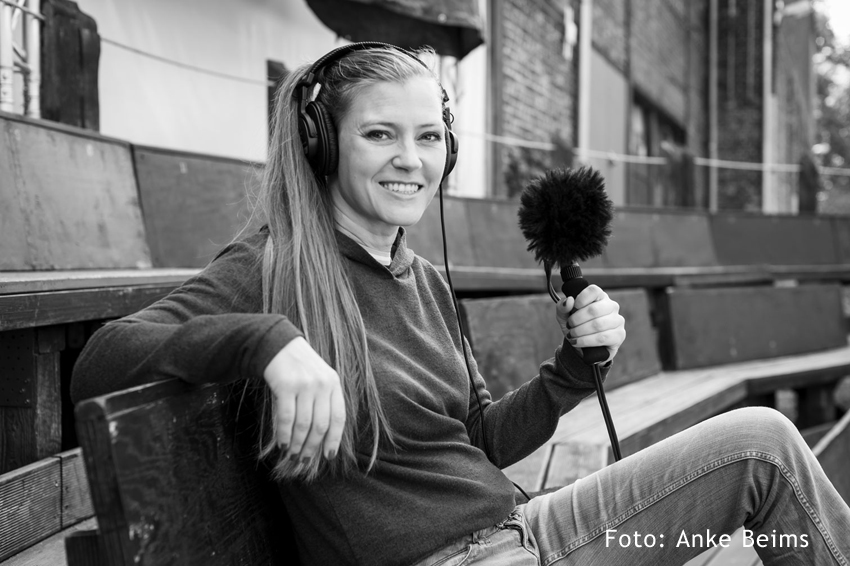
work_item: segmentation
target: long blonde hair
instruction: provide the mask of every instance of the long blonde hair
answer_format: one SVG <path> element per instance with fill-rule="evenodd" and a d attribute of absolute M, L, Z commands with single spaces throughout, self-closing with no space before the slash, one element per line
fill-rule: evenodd
<path fill-rule="evenodd" d="M 296 85 L 310 67 L 306 65 L 290 73 L 276 93 L 268 155 L 254 212 L 268 224 L 270 235 L 264 253 L 262 269 L 263 312 L 284 314 L 303 332 L 308 343 L 339 375 L 345 400 L 346 420 L 338 455 L 331 462 L 317 454 L 306 465 L 291 461 L 279 453 L 272 472 L 274 479 L 298 478 L 309 482 L 323 473 L 348 473 L 357 469 L 356 446 L 361 435 L 371 434 L 371 452 L 367 472 L 374 466 L 381 441 L 393 444 L 393 434 L 381 404 L 369 357 L 365 327 L 336 238 L 332 202 L 324 180 L 316 177 L 304 156 L 298 132 L 298 107 L 293 95 Z M 317 98 L 328 109 L 337 127 L 361 88 L 380 82 L 402 82 L 417 76 L 437 77 L 427 68 L 399 50 L 382 48 L 354 51 L 325 69 Z M 275 409 L 270 389 L 263 383 L 259 438 L 261 459 L 274 455 L 276 448 L 273 434 Z M 360 414 L 368 416 L 363 423 L 358 423 Z"/>

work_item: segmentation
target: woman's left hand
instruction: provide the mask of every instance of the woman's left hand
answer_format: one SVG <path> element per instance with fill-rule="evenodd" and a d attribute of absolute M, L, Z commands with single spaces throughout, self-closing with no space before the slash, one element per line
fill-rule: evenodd
<path fill-rule="evenodd" d="M 556 306 L 556 317 L 566 339 L 580 352 L 583 347 L 605 346 L 610 354 L 605 363 L 613 359 L 626 337 L 625 320 L 619 313 L 619 304 L 611 299 L 602 289 L 595 285 L 589 285 L 574 299 L 570 297 L 561 300 Z"/>

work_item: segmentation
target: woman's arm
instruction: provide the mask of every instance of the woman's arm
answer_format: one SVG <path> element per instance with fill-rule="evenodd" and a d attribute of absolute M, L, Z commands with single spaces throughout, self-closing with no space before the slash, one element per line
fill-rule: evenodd
<path fill-rule="evenodd" d="M 476 390 L 471 390 L 467 427 L 472 444 L 484 450 L 483 434 L 487 436 L 487 453 L 490 460 L 500 468 L 504 468 L 526 457 L 549 439 L 556 430 L 559 418 L 571 410 L 583 399 L 595 391 L 592 368 L 584 362 L 572 346 L 565 339 L 553 358 L 541 363 L 540 373 L 517 389 L 508 393 L 496 402 L 492 401 L 484 380 L 478 371 L 476 362 L 469 356 Z M 477 390 L 484 413 L 484 429 L 481 425 L 481 416 L 475 394 Z M 607 375 L 610 363 L 602 368 L 603 380 Z"/>
<path fill-rule="evenodd" d="M 602 378 L 606 377 L 614 356 L 625 338 L 624 319 L 619 313 L 619 305 L 595 285 L 591 285 L 575 299 L 567 298 L 556 305 L 556 317 L 562 329 L 565 339 L 553 358 L 541 364 L 538 376 L 496 402 L 491 402 L 484 381 L 473 362 L 476 389 L 470 391 L 470 406 L 467 427 L 473 444 L 488 452 L 489 459 L 499 467 L 504 468 L 524 458 L 549 439 L 557 427 L 559 418 L 596 390 L 592 367 L 582 360 L 580 347 L 603 346 L 609 349 L 609 358 L 602 367 Z M 484 412 L 483 428 L 476 392 Z"/>
<path fill-rule="evenodd" d="M 137 313 L 109 323 L 95 333 L 88 342 L 74 368 L 71 385 L 71 395 L 74 402 L 87 398 L 161 379 L 178 378 L 191 382 L 225 382 L 248 376 L 261 377 L 265 368 L 277 353 L 301 332 L 283 316 L 262 314 L 261 279 L 261 253 L 267 234 L 261 233 L 227 247 L 201 272 L 163 299 Z"/>

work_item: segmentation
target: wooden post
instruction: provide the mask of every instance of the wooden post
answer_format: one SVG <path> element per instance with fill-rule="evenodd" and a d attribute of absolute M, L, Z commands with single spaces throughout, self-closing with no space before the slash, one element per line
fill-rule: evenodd
<path fill-rule="evenodd" d="M 4 473 L 58 453 L 61 449 L 60 355 L 65 343 L 64 329 L 60 326 L 49 326 L 0 333 L 0 353 L 3 370 L 2 382 L 4 394 L 0 404 L 0 473 Z"/>
<path fill-rule="evenodd" d="M 28 14 L 25 19 L 24 32 L 28 63 L 28 71 L 26 79 L 26 90 L 25 109 L 27 117 L 36 118 L 41 118 L 40 88 L 41 90 L 41 22 L 38 18 Z M 29 0 L 28 7 L 31 13 L 40 15 L 41 0 Z"/>
<path fill-rule="evenodd" d="M 836 409 L 833 397 L 835 383 L 809 387 L 797 390 L 798 396 L 798 420 L 797 425 L 799 429 L 809 428 L 817 425 L 836 420 Z"/>
<path fill-rule="evenodd" d="M 41 8 L 44 19 L 42 47 L 41 115 L 46 119 L 93 130 L 99 131 L 98 64 L 100 50 L 100 39 L 94 19 L 80 11 L 76 3 L 69 0 L 42 0 Z"/>
<path fill-rule="evenodd" d="M 0 111 L 9 112 L 13 112 L 14 108 L 13 100 L 14 84 L 13 86 L 14 74 L 13 59 L 12 6 L 5 4 L 0 4 Z"/>

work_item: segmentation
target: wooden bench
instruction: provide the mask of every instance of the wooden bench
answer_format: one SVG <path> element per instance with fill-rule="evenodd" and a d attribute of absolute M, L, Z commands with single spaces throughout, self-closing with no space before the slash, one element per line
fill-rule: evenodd
<path fill-rule="evenodd" d="M 71 366 L 88 338 L 103 321 L 129 315 L 163 297 L 197 271 L 235 232 L 235 225 L 245 217 L 235 211 L 244 209 L 245 173 L 251 165 L 237 161 L 142 148 L 86 130 L 0 112 L 0 208 L 0 458 L 0 485 L 39 485 L 41 470 L 63 451 L 77 446 L 72 407 L 68 395 Z M 69 527 L 71 515 L 27 522 L 0 519 L 0 561 L 56 531 L 57 526 Z M 49 502 L 50 493 L 31 489 L 17 492 L 0 490 L 0 511 L 11 505 L 9 497 L 22 498 L 15 506 L 36 508 Z M 198 223 L 187 226 L 186 212 Z"/>
<path fill-rule="evenodd" d="M 604 288 L 644 288 L 659 292 L 670 286 L 770 285 L 783 280 L 808 280 L 850 283 L 850 217 L 824 217 L 771 216 L 726 212 L 713 215 L 705 212 L 670 209 L 661 209 L 617 208 L 612 225 L 612 235 L 603 255 L 582 264 L 587 277 Z M 542 271 L 526 248 L 517 221 L 518 202 L 445 197 L 445 212 L 450 267 L 457 292 L 473 296 L 543 292 Z M 409 246 L 441 269 L 443 264 L 438 202 L 434 202 L 417 225 L 409 230 Z"/>
<path fill-rule="evenodd" d="M 794 389 L 799 392 L 798 423 L 805 428 L 836 418 L 830 395 L 837 381 L 850 373 L 850 350 L 841 312 L 841 296 L 838 284 L 814 284 L 794 287 L 669 288 L 663 303 L 652 310 L 647 290 L 616 290 L 609 293 L 620 305 L 627 322 L 627 337 L 607 382 L 608 401 L 624 455 L 628 455 L 714 415 L 743 404 L 773 404 L 772 394 L 779 389 Z M 552 302 L 547 295 L 528 296 L 461 300 L 461 307 L 471 344 L 481 371 L 497 396 L 517 387 L 536 373 L 540 360 L 550 357 L 563 338 L 554 316 Z M 613 460 L 599 405 L 594 395 L 562 418 L 554 437 L 533 454 L 505 471 L 513 480 L 533 491 L 568 484 L 609 464 Z"/>
<path fill-rule="evenodd" d="M 0 186 L 0 231 L 4 247 L 0 259 L 0 353 L 4 372 L 0 385 L 0 472 L 15 473 L 29 464 L 53 458 L 74 441 L 68 404 L 62 405 L 68 373 L 78 351 L 100 322 L 129 314 L 160 298 L 198 270 L 229 239 L 245 217 L 244 189 L 258 165 L 241 161 L 133 145 L 76 128 L 0 113 L 0 178 L 12 180 Z M 668 286 L 771 285 L 777 280 L 846 281 L 850 250 L 850 218 L 799 219 L 785 216 L 770 221 L 746 215 L 715 217 L 697 212 L 618 209 L 611 242 L 603 256 L 584 264 L 590 280 L 634 298 L 637 311 L 646 313 L 643 333 L 632 333 L 628 348 L 637 347 L 634 355 L 622 355 L 608 383 L 612 386 L 659 374 L 660 357 L 642 355 L 648 349 L 635 341 L 654 341 Z M 517 225 L 515 202 L 446 197 L 446 219 L 453 278 L 459 295 L 466 298 L 539 293 L 544 289 L 542 270 L 532 261 Z M 420 224 L 408 232 L 412 248 L 442 268 L 438 203 L 433 203 Z M 773 256 L 752 247 L 746 254 L 734 248 L 735 238 L 771 240 L 792 232 L 788 253 Z M 0 540 L 13 540 L 18 526 L 0 523 Z M 507 386 L 490 374 L 495 392 Z M 51 527 L 26 540 L 34 541 L 52 532 Z M 36 504 L 41 495 L 31 492 L 29 501 Z M 540 344 L 523 346 L 541 353 Z M 760 394 L 752 380 L 750 394 Z M 23 362 L 11 358 L 24 351 Z M 815 406 L 823 391 L 811 397 Z M 505 342 L 491 332 L 490 339 Z"/>

